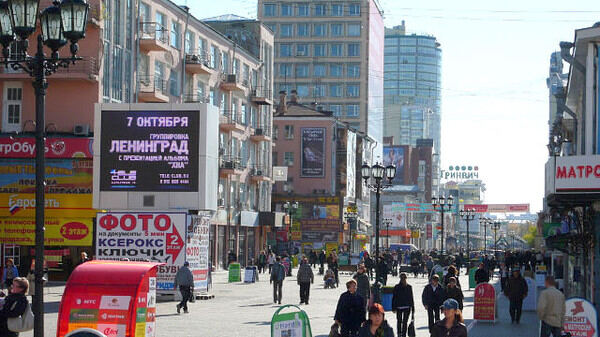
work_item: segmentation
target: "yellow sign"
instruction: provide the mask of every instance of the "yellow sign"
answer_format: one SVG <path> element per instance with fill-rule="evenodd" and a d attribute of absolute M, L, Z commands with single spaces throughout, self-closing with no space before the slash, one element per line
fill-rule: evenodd
<path fill-rule="evenodd" d="M 346 211 L 348 213 L 357 213 L 358 211 L 357 206 L 347 206 Z"/>
<path fill-rule="evenodd" d="M 92 194 L 45 194 L 45 216 L 51 218 L 95 218 L 97 211 L 92 208 Z M 0 193 L 0 217 L 4 217 L 35 218 L 35 194 L 4 193 Z"/>
<path fill-rule="evenodd" d="M 93 223 L 91 218 L 63 218 L 57 219 L 47 218 L 45 222 L 45 246 L 91 246 L 93 234 Z M 0 243 L 16 244 L 24 246 L 35 246 L 35 220 L 27 218 L 0 218 Z"/>
<path fill-rule="evenodd" d="M 412 231 L 411 236 L 413 238 L 419 238 L 420 236 L 420 232 L 418 231 Z"/>
<path fill-rule="evenodd" d="M 302 232 L 300 231 L 291 231 L 291 240 L 294 241 L 301 241 L 302 237 Z"/>
<path fill-rule="evenodd" d="M 338 249 L 338 245 L 337 243 L 333 243 L 327 242 L 325 246 L 326 248 L 326 255 L 329 256 L 333 250 L 334 251 L 337 253 Z"/>

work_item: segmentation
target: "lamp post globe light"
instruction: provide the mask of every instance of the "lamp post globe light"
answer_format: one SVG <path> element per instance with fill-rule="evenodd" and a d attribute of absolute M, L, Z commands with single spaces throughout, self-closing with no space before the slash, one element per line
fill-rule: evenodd
<path fill-rule="evenodd" d="M 494 232 L 494 256 L 496 261 L 498 261 L 497 250 L 497 232 L 500 228 L 501 227 L 501 223 L 498 221 L 494 221 L 492 225 L 492 228 Z"/>
<path fill-rule="evenodd" d="M 473 209 L 469 209 L 467 210 L 463 209 L 459 211 L 459 214 L 462 219 L 466 221 L 466 244 L 467 266 L 467 270 L 471 267 L 470 246 L 470 242 L 469 238 L 470 232 L 470 221 L 474 220 L 475 216 L 475 210 Z"/>
<path fill-rule="evenodd" d="M 361 171 L 362 177 L 366 186 L 375 193 L 376 199 L 375 244 L 376 280 L 372 287 L 372 290 L 374 297 L 376 303 L 381 303 L 380 291 L 380 278 L 378 265 L 379 255 L 379 247 L 380 207 L 380 196 L 383 189 L 391 187 L 391 183 L 395 176 L 396 172 L 396 167 L 392 165 L 385 167 L 377 163 L 371 167 L 366 163 L 362 166 Z M 374 182 L 370 184 L 369 179 Z"/>
<path fill-rule="evenodd" d="M 444 254 L 444 214 L 452 209 L 454 203 L 454 199 L 451 195 L 446 198 L 443 196 L 438 197 L 432 197 L 432 202 L 431 200 L 432 205 L 436 211 L 440 212 L 441 216 L 441 242 L 440 253 L 443 258 Z"/>
<path fill-rule="evenodd" d="M 21 70 L 33 78 L 33 85 L 35 92 L 35 131 L 36 149 L 44 149 L 46 133 L 45 128 L 45 98 L 48 85 L 47 78 L 61 68 L 67 68 L 83 58 L 77 56 L 78 47 L 77 42 L 85 37 L 85 33 L 89 8 L 87 1 L 83 0 L 71 0 L 55 1 L 39 15 L 39 0 L 1 0 L 0 5 L 0 43 L 3 48 L 0 65 L 15 70 Z M 44 337 L 43 283 L 44 249 L 44 243 L 45 168 L 45 151 L 37 150 L 35 158 L 36 193 L 35 198 L 36 203 L 35 210 L 35 294 L 31 305 L 34 315 L 34 337 Z M 27 54 L 28 44 L 28 38 L 36 31 L 38 15 L 41 33 L 37 35 L 35 55 L 31 56 Z M 71 44 L 69 57 L 62 58 L 58 55 L 60 48 L 67 44 L 68 40 Z M 9 58 L 11 46 L 14 42 L 20 44 L 22 53 Z M 51 49 L 51 54 L 48 58 L 44 52 L 44 45 Z"/>

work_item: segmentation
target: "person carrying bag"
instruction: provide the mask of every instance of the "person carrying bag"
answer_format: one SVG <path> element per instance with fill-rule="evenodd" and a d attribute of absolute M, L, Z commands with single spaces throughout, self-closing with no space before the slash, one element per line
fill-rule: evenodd
<path fill-rule="evenodd" d="M 18 337 L 18 333 L 32 330 L 34 323 L 34 317 L 27 299 L 26 294 L 30 283 L 24 277 L 18 277 L 13 280 L 13 285 L 8 296 L 5 299 L 4 305 L 0 311 L 0 337 Z"/>

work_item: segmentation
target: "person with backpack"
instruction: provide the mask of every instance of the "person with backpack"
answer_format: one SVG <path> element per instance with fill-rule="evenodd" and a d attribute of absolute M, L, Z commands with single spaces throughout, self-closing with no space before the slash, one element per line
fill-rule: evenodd
<path fill-rule="evenodd" d="M 276 256 L 276 260 L 273 266 L 271 272 L 270 283 L 273 284 L 273 293 L 274 303 L 281 304 L 282 292 L 282 285 L 286 275 L 285 267 L 281 263 L 281 258 Z"/>
<path fill-rule="evenodd" d="M 314 281 L 314 275 L 311 267 L 306 257 L 304 257 L 301 262 L 297 275 L 297 282 L 300 287 L 300 304 L 304 304 L 309 305 L 310 286 Z"/>
<path fill-rule="evenodd" d="M 9 291 L 10 291 L 9 295 L 4 300 L 4 304 L 0 310 L 0 336 L 5 337 L 18 337 L 20 333 L 9 330 L 8 320 L 14 318 L 23 317 L 19 319 L 25 319 L 24 315 L 29 305 L 26 295 L 29 285 L 28 279 L 21 277 L 17 277 L 12 280 L 12 286 Z M 33 325 L 32 325 L 29 330 L 33 329 Z M 34 323 L 32 319 L 30 323 Z"/>

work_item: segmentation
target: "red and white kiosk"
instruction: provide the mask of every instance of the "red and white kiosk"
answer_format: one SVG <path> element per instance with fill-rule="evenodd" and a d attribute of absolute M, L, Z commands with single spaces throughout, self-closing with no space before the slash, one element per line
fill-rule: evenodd
<path fill-rule="evenodd" d="M 71 275 L 66 285 L 60 306 L 58 320 L 57 337 L 63 337 L 80 329 L 85 330 L 93 329 L 108 337 L 155 337 L 156 296 L 156 283 L 157 263 L 118 261 L 100 261 L 96 260 L 84 263 L 76 268 Z"/>

